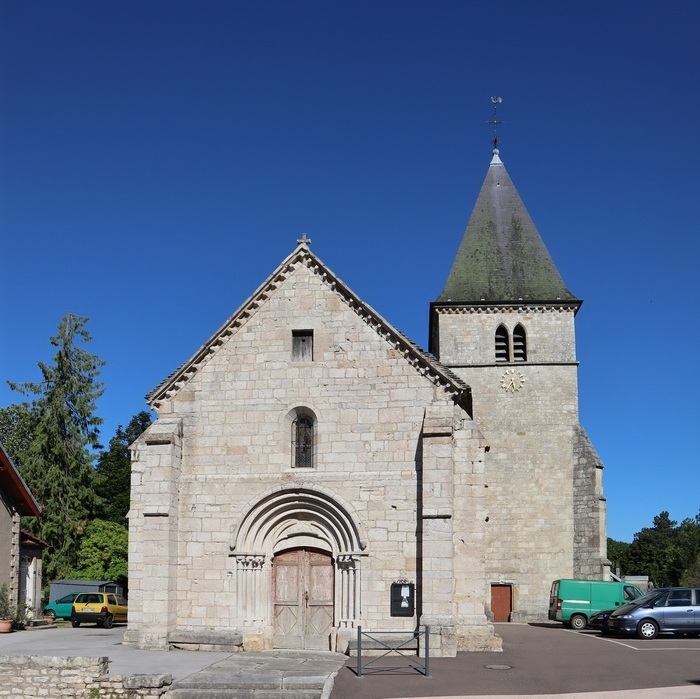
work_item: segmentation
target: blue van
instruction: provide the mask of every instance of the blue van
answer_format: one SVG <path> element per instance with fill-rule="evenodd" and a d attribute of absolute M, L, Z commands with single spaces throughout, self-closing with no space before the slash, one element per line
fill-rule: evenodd
<path fill-rule="evenodd" d="M 614 611 L 608 619 L 608 630 L 613 633 L 635 634 L 642 639 L 655 639 L 659 633 L 670 632 L 677 635 L 700 636 L 700 588 L 674 587 L 654 590 Z"/>

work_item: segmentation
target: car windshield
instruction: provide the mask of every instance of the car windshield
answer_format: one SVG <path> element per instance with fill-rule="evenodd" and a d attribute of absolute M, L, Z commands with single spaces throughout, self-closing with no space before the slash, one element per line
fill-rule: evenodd
<path fill-rule="evenodd" d="M 631 602 L 627 603 L 624 607 L 638 607 L 653 601 L 663 594 L 664 590 L 656 589 L 645 594 Z"/>

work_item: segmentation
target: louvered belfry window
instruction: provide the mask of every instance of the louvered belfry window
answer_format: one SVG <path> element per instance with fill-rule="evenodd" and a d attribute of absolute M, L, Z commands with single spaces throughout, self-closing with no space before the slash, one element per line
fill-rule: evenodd
<path fill-rule="evenodd" d="M 523 362 L 527 361 L 527 356 L 526 335 L 524 327 L 518 323 L 513 331 L 513 358 L 515 362 Z"/>
<path fill-rule="evenodd" d="M 312 418 L 306 415 L 300 415 L 294 420 L 292 428 L 293 466 L 296 468 L 313 468 L 314 425 Z"/>
<path fill-rule="evenodd" d="M 509 342 L 508 331 L 503 325 L 499 325 L 495 333 L 495 356 L 496 362 L 510 362 Z"/>

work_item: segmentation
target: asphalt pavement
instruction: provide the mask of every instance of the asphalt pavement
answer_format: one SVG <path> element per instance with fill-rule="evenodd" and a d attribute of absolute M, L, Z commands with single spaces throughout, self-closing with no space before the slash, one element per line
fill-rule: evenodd
<path fill-rule="evenodd" d="M 89 657 L 110 657 L 110 675 L 169 674 L 175 679 L 180 679 L 202 670 L 232 654 L 227 652 L 156 651 L 140 650 L 122 643 L 126 625 L 118 624 L 109 630 L 90 625 L 82 625 L 75 629 L 69 624 L 57 624 L 0 635 L 0 655 L 32 655 L 66 657 L 84 656 Z"/>
<path fill-rule="evenodd" d="M 181 651 L 145 651 L 123 644 L 124 625 L 108 630 L 86 625 L 76 629 L 64 625 L 0 635 L 0 655 L 105 656 L 110 657 L 110 675 L 170 674 L 180 686 L 211 682 L 222 688 L 230 678 L 284 671 L 297 679 L 303 676 L 332 678 L 336 674 L 330 699 L 405 699 L 479 697 L 516 699 L 520 697 L 607 699 L 627 697 L 638 699 L 700 699 L 700 639 L 661 636 L 653 641 L 604 637 L 595 631 L 574 632 L 556 624 L 497 624 L 496 629 L 503 639 L 503 653 L 461 653 L 455 658 L 431 658 L 429 678 L 407 667 L 381 671 L 366 667 L 361 678 L 357 676 L 356 659 L 329 653 L 237 653 Z M 381 661 L 382 665 L 401 664 L 401 660 L 387 657 Z M 326 681 L 326 694 L 331 683 Z"/>
<path fill-rule="evenodd" d="M 349 659 L 335 678 L 332 699 L 398 699 L 480 697 L 498 698 L 539 697 L 602 699 L 626 697 L 664 699 L 700 699 L 700 640 L 664 635 L 653 641 L 604 637 L 598 632 L 568 630 L 560 624 L 496 624 L 496 631 L 503 639 L 503 652 L 461 653 L 455 658 L 434 658 L 429 661 L 430 677 L 424 677 L 418 672 L 405 669 L 376 672 L 365 669 L 359 679 L 356 673 L 356 658 Z M 390 664 L 387 656 L 381 664 Z"/>

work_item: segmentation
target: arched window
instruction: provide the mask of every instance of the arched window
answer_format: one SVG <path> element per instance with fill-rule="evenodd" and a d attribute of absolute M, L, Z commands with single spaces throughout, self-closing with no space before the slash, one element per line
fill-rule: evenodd
<path fill-rule="evenodd" d="M 527 350 L 526 335 L 524 327 L 520 324 L 517 324 L 513 331 L 513 358 L 515 362 L 523 362 L 527 361 Z"/>
<path fill-rule="evenodd" d="M 503 325 L 499 325 L 495 333 L 495 356 L 496 362 L 506 362 L 510 361 L 509 340 L 508 331 Z"/>
<path fill-rule="evenodd" d="M 314 421 L 312 417 L 306 413 L 298 413 L 292 423 L 292 466 L 295 468 L 313 468 L 314 439 Z"/>

